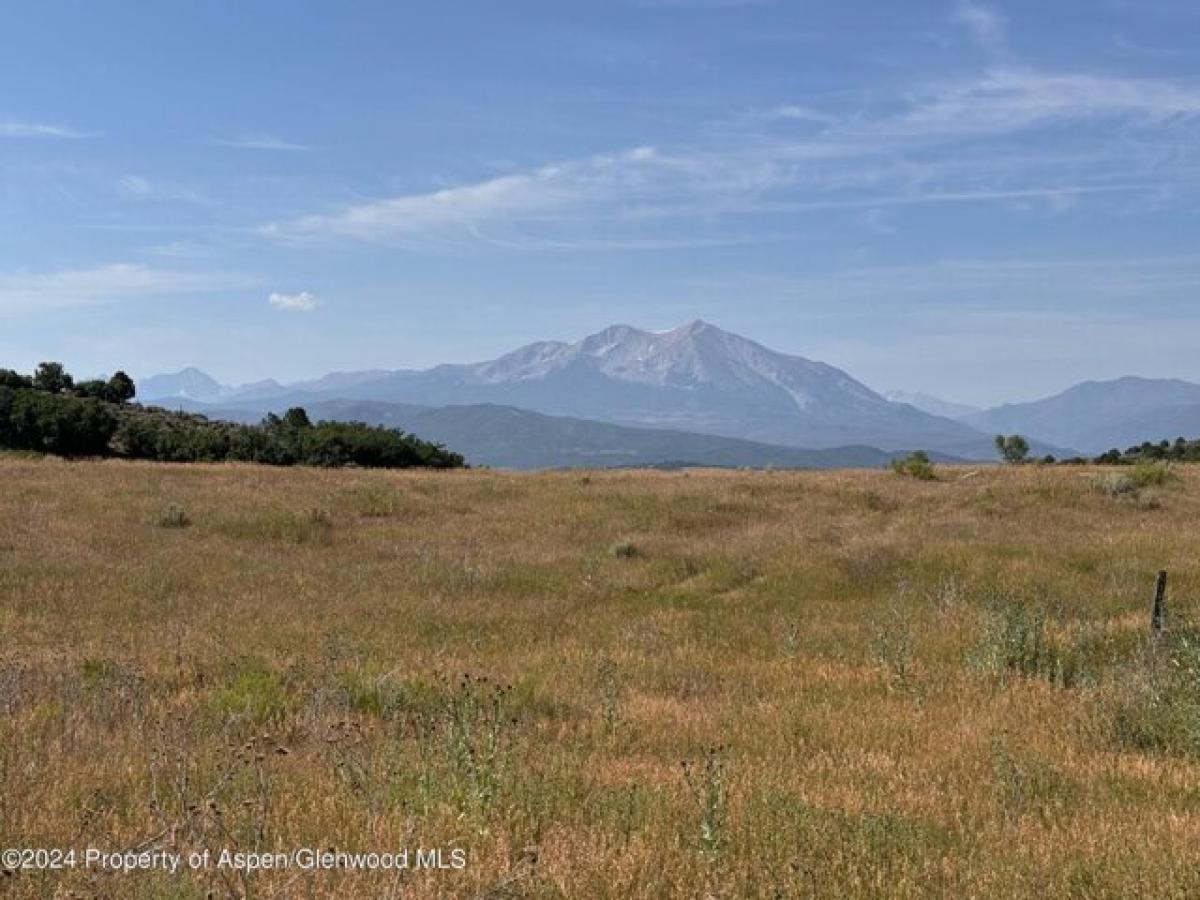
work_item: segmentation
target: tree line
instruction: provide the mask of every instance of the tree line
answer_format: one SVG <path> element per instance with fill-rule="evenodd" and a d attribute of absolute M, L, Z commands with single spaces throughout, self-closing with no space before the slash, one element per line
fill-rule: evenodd
<path fill-rule="evenodd" d="M 1004 461 L 1011 464 L 1021 464 L 1033 461 L 1044 464 L 1081 465 L 1089 464 L 1104 465 L 1132 465 L 1142 462 L 1168 461 L 1173 462 L 1200 462 L 1200 439 L 1189 440 L 1181 436 L 1172 441 L 1166 439 L 1156 442 L 1147 441 L 1121 450 L 1113 448 L 1092 458 L 1078 456 L 1060 460 L 1049 454 L 1034 460 L 1030 458 L 1028 441 L 1021 435 L 996 435 L 995 445 L 999 454 Z"/>
<path fill-rule="evenodd" d="M 462 455 L 399 430 L 356 422 L 311 421 L 303 408 L 292 408 L 281 416 L 270 414 L 258 425 L 246 425 L 131 403 L 137 392 L 133 380 L 122 371 L 105 380 L 75 381 L 59 362 L 46 362 L 30 376 L 0 368 L 0 447 L 67 456 L 109 456 L 170 462 L 212 462 L 233 461 L 280 465 L 453 468 L 465 465 Z"/>
<path fill-rule="evenodd" d="M 1200 462 L 1200 440 L 1190 440 L 1179 436 L 1175 441 L 1163 440 L 1157 443 L 1147 441 L 1139 445 L 1132 446 L 1122 451 L 1114 448 L 1095 458 L 1094 462 L 1101 464 L 1134 464 L 1145 461 Z"/>

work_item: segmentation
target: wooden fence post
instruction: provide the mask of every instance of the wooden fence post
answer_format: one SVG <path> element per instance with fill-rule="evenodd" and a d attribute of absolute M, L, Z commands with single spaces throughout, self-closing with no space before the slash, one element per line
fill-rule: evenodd
<path fill-rule="evenodd" d="M 1161 569 L 1157 574 L 1151 620 L 1151 635 L 1156 638 L 1161 635 L 1165 627 L 1167 571 Z"/>

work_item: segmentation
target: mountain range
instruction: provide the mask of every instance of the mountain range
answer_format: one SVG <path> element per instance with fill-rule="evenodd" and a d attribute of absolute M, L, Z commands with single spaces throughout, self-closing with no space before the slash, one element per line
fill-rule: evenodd
<path fill-rule="evenodd" d="M 231 388 L 194 367 L 139 382 L 139 400 L 243 419 L 298 405 L 323 418 L 353 418 L 401 427 L 465 452 L 477 462 L 522 468 L 569 465 L 657 465 L 669 463 L 801 466 L 870 465 L 917 448 L 948 458 L 994 460 L 993 434 L 1018 432 L 1030 437 L 1035 454 L 1065 455 L 1200 431 L 1200 386 L 1185 382 L 1134 378 L 1080 385 L 1047 400 L 980 410 L 922 394 L 879 394 L 847 373 L 828 364 L 778 352 L 698 320 L 673 330 L 657 332 L 617 324 L 574 343 L 551 341 L 530 344 L 498 358 L 474 364 L 447 364 L 424 370 L 374 370 L 331 373 L 319 379 L 286 384 L 270 380 Z"/>
<path fill-rule="evenodd" d="M 1006 433 L 1017 432 L 1089 453 L 1099 453 L 1114 447 L 1121 449 L 1147 441 L 1170 440 L 1180 436 L 1193 437 L 1200 435 L 1200 385 L 1181 380 L 1126 377 L 1106 382 L 1089 381 L 1074 386 L 1054 396 L 1033 402 L 1005 405 L 964 416 L 962 421 L 981 430 Z"/>
<path fill-rule="evenodd" d="M 484 363 L 437 366 L 431 369 L 334 373 L 317 380 L 286 385 L 268 382 L 228 389 L 195 369 L 145 380 L 139 394 L 146 399 L 186 398 L 230 406 L 274 408 L 333 400 L 363 400 L 423 406 L 478 405 L 513 407 L 547 415 L 740 439 L 783 447 L 814 449 L 867 446 L 891 452 L 923 448 L 955 456 L 985 458 L 992 455 L 991 438 L 957 421 L 929 414 L 909 405 L 890 402 L 846 373 L 827 364 L 772 351 L 757 343 L 699 321 L 669 331 L 650 332 L 623 325 L 613 326 L 577 342 L 539 342 Z"/>

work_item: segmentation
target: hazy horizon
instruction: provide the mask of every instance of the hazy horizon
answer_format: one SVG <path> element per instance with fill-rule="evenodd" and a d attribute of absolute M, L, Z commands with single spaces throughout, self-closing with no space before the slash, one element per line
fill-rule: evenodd
<path fill-rule="evenodd" d="M 615 4 L 454 3 L 414 10 L 381 3 L 304 10 L 278 1 L 243 7 L 149 8 L 124 2 L 83 7 L 56 1 L 8 11 L 0 45 L 10 86 L 0 111 L 0 365 L 24 369 L 57 358 L 82 375 L 123 368 L 140 377 L 194 365 L 227 383 L 314 378 L 333 370 L 417 368 L 490 359 L 537 340 L 575 341 L 619 321 L 658 331 L 699 317 L 778 351 L 830 363 L 879 392 L 906 390 L 980 406 L 1045 397 L 1078 382 L 1132 375 L 1200 380 L 1200 312 L 1193 299 L 1200 277 L 1194 242 L 1200 120 L 1200 53 L 1193 48 L 1200 10 L 1175 0 L 995 4 L 960 2 L 785 4 L 768 0 L 629 0 Z"/>

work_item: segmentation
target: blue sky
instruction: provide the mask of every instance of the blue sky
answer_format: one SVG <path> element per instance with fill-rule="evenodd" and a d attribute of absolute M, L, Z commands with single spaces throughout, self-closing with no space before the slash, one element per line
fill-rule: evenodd
<path fill-rule="evenodd" d="M 1012 3 L 695 0 L 392 3 L 70 3 L 44 0 L 5 9 L 0 42 L 0 364 L 27 370 L 43 358 L 61 359 L 80 375 L 126 368 L 138 376 L 195 363 L 226 382 L 313 376 L 333 369 L 414 367 L 487 358 L 536 339 L 574 339 L 616 321 L 660 329 L 700 317 L 780 349 L 837 364 L 875 388 L 920 390 L 979 404 L 1050 394 L 1078 380 L 1132 374 L 1200 378 L 1200 180 L 1200 8 L 1191 0 L 1066 0 Z"/>

